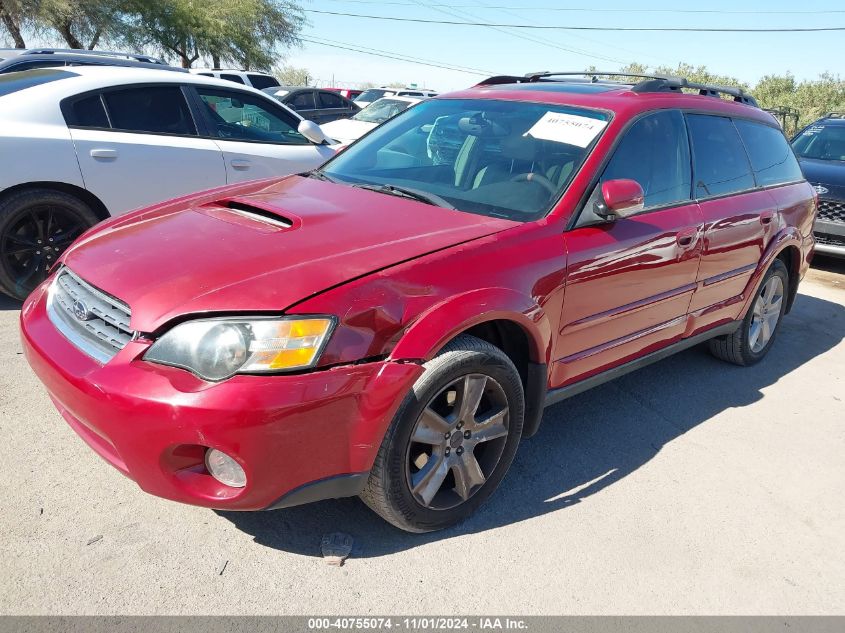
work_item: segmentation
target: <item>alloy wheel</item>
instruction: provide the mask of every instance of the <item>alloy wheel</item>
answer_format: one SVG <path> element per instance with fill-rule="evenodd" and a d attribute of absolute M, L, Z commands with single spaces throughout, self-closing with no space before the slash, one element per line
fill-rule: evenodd
<path fill-rule="evenodd" d="M 31 291 L 46 278 L 49 270 L 62 253 L 88 226 L 72 210 L 52 205 L 36 205 L 28 208 L 9 224 L 0 237 L 0 262 L 8 275 L 18 287 L 27 291 Z"/>
<path fill-rule="evenodd" d="M 754 305 L 749 330 L 749 345 L 752 352 L 756 354 L 763 350 L 771 339 L 775 331 L 780 317 L 784 291 L 784 284 L 779 276 L 773 275 L 764 285 Z"/>
<path fill-rule="evenodd" d="M 467 374 L 451 382 L 429 401 L 416 422 L 410 438 L 406 461 L 406 477 L 411 493 L 417 502 L 430 509 L 443 510 L 458 506 L 477 493 L 491 475 L 501 459 L 508 436 L 509 408 L 507 397 L 501 385 L 491 377 L 483 374 Z"/>

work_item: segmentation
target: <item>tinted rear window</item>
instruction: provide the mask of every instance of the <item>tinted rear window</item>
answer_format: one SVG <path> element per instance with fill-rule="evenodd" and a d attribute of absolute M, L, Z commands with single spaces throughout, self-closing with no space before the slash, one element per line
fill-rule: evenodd
<path fill-rule="evenodd" d="M 743 120 L 735 120 L 734 122 L 744 143 L 754 170 L 758 186 L 764 186 L 797 181 L 803 178 L 801 170 L 795 157 L 784 135 L 780 130 L 761 124 Z"/>
<path fill-rule="evenodd" d="M 0 74 L 0 97 L 14 93 L 25 89 L 59 80 L 79 76 L 74 73 L 62 70 L 52 68 L 50 69 L 40 69 L 19 73 L 15 72 Z"/>
<path fill-rule="evenodd" d="M 279 82 L 273 77 L 264 75 L 252 74 L 247 74 L 253 87 L 257 89 L 264 89 L 270 87 L 278 86 Z"/>
<path fill-rule="evenodd" d="M 320 108 L 345 108 L 347 105 L 343 98 L 336 94 L 329 92 L 321 92 L 319 93 Z"/>
<path fill-rule="evenodd" d="M 81 127 L 108 128 L 109 124 L 107 116 L 101 98 L 99 94 L 95 94 L 76 101 L 71 104 L 66 112 L 66 120 L 69 125 Z"/>
<path fill-rule="evenodd" d="M 687 122 L 691 139 L 694 159 L 694 167 L 695 197 L 700 198 L 722 195 L 754 188 L 755 182 L 744 146 L 731 119 L 724 117 L 704 115 L 687 115 Z"/>
<path fill-rule="evenodd" d="M 197 131 L 180 87 L 142 87 L 106 92 L 104 98 L 114 129 L 127 131 L 166 134 L 186 134 L 195 135 Z"/>
<path fill-rule="evenodd" d="M 226 80 L 234 82 L 241 84 L 245 83 L 243 79 L 240 76 L 232 74 L 227 74 L 221 73 L 219 78 Z"/>

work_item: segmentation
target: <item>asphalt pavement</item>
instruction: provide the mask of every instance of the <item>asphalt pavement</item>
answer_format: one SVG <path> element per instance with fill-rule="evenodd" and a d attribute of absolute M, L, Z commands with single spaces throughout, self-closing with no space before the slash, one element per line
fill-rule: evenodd
<path fill-rule="evenodd" d="M 0 614 L 732 614 L 845 614 L 845 263 L 828 260 L 810 272 L 769 356 L 754 368 L 738 368 L 713 359 L 704 348 L 694 348 L 548 409 L 539 435 L 524 442 L 503 485 L 475 517 L 455 529 L 422 536 L 403 533 L 381 521 L 355 498 L 265 513 L 227 513 L 186 506 L 148 496 L 93 453 L 61 419 L 22 356 L 17 327 L 19 304 L 0 298 Z M 343 567 L 330 566 L 320 553 L 321 537 L 341 531 L 354 537 L 353 552 Z"/>

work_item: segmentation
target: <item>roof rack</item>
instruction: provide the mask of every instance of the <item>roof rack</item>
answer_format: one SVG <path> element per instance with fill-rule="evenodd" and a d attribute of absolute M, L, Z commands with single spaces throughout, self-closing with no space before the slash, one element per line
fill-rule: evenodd
<path fill-rule="evenodd" d="M 724 95 L 732 97 L 734 101 L 757 107 L 759 106 L 753 97 L 740 88 L 691 82 L 687 78 L 653 74 L 593 71 L 567 71 L 559 72 L 543 71 L 525 74 L 523 77 L 503 75 L 491 77 L 481 82 L 477 86 L 495 85 L 511 83 L 530 83 L 546 81 L 588 81 L 592 83 L 615 83 L 611 81 L 605 81 L 604 78 L 634 78 L 643 80 L 636 83 L 614 82 L 623 85 L 631 85 L 631 91 L 639 93 L 664 92 L 680 92 L 684 89 L 695 90 L 702 96 L 720 97 Z"/>
<path fill-rule="evenodd" d="M 840 118 L 845 119 L 845 111 L 831 111 L 833 112 L 829 112 L 822 118 Z"/>
<path fill-rule="evenodd" d="M 122 58 L 151 64 L 168 65 L 162 60 L 150 55 L 139 54 L 100 50 L 72 49 L 44 48 L 38 48 L 34 49 L 28 49 L 20 55 L 53 54 L 65 54 L 91 56 L 112 57 Z"/>

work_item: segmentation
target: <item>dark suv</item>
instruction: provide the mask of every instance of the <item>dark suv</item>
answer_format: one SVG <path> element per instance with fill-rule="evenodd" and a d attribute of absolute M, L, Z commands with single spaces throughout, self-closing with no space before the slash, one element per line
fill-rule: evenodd
<path fill-rule="evenodd" d="M 792 145 L 806 178 L 814 187 L 819 196 L 818 213 L 814 228 L 817 252 L 845 258 L 845 112 L 832 112 L 802 130 L 793 138 Z"/>
<path fill-rule="evenodd" d="M 52 274 L 26 301 L 21 313 L 24 353 L 68 423 L 97 453 L 151 494 L 228 511 L 279 508 L 331 497 L 358 495 L 388 522 L 412 532 L 444 528 L 470 515 L 494 491 L 510 466 L 520 441 L 537 433 L 544 407 L 703 341 L 717 357 L 740 366 L 757 363 L 769 352 L 812 256 L 815 198 L 778 123 L 740 90 L 697 85 L 678 78 L 650 77 L 632 85 L 542 73 L 524 77 L 496 77 L 467 90 L 427 100 L 392 118 L 312 172 L 212 190 L 128 213 L 94 227 L 64 252 Z"/>
<path fill-rule="evenodd" d="M 33 69 L 66 66 L 82 66 L 97 65 L 131 67 L 148 68 L 185 72 L 183 69 L 171 66 L 164 62 L 151 56 L 107 51 L 92 51 L 72 49 L 0 49 L 0 74 L 14 72 L 20 72 Z"/>

